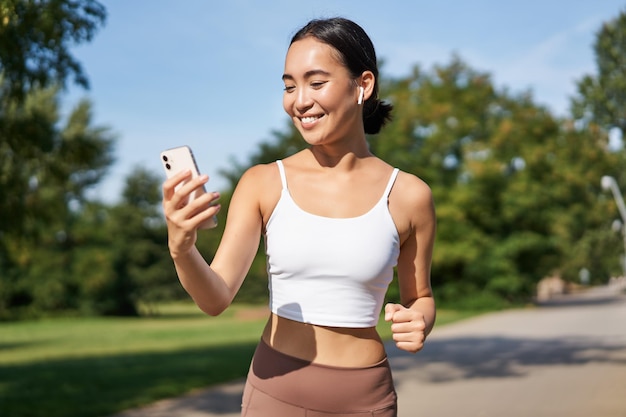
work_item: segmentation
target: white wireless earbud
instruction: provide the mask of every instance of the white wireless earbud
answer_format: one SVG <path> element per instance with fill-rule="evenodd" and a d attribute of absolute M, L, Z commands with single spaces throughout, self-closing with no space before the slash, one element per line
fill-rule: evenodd
<path fill-rule="evenodd" d="M 361 85 L 360 87 L 360 91 L 357 103 L 359 105 L 361 105 L 363 101 L 364 95 L 364 89 Z"/>

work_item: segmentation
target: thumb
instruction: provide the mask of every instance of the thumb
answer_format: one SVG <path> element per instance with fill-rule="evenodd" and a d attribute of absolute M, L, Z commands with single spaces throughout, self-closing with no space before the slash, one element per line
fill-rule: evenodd
<path fill-rule="evenodd" d="M 391 321 L 395 312 L 401 310 L 402 308 L 403 307 L 399 304 L 395 304 L 389 303 L 385 305 L 385 318 L 384 316 L 385 321 Z"/>

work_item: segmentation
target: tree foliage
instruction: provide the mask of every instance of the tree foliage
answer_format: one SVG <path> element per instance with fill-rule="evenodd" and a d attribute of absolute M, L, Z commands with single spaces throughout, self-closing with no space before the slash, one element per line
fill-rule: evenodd
<path fill-rule="evenodd" d="M 604 243 L 611 240 L 605 221 L 607 209 L 606 201 L 599 199 L 601 174 L 617 168 L 620 158 L 607 150 L 608 137 L 605 131 L 592 124 L 581 127 L 572 120 L 556 118 L 545 108 L 536 104 L 528 92 L 515 96 L 495 88 L 489 74 L 474 70 L 455 55 L 447 65 L 438 65 L 428 72 L 415 65 L 410 76 L 384 80 L 381 94 L 395 104 L 394 120 L 378 135 L 368 138 L 373 153 L 403 170 L 423 178 L 432 188 L 437 207 L 438 233 L 433 265 L 433 280 L 439 299 L 445 301 L 466 300 L 467 306 L 479 306 L 484 303 L 499 304 L 529 300 L 539 279 L 553 274 L 575 281 L 582 266 L 589 269 L 597 280 L 605 280 L 616 268 L 609 260 L 613 253 Z M 275 142 L 262 144 L 247 166 L 288 156 L 304 145 L 294 128 L 282 134 L 275 132 Z M 266 280 L 264 269 L 249 274 L 256 281 Z M 238 178 L 244 166 L 230 172 L 230 177 Z M 390 293 L 391 298 L 397 297 L 397 286 Z"/>
<path fill-rule="evenodd" d="M 107 277 L 91 273 L 85 274 L 84 297 L 85 303 L 91 312 L 107 315 L 136 315 L 140 304 L 150 305 L 159 300 L 179 298 L 182 294 L 171 260 L 167 251 L 167 235 L 162 215 L 158 209 L 161 200 L 160 193 L 161 178 L 143 168 L 136 168 L 126 179 L 122 202 L 105 210 L 106 216 L 98 226 L 107 232 L 94 247 L 101 254 L 108 254 L 101 267 L 109 272 Z"/>
<path fill-rule="evenodd" d="M 74 304 L 59 301 L 67 297 L 57 297 L 57 292 L 75 285 L 68 283 L 74 251 L 80 244 L 73 231 L 87 201 L 87 191 L 101 180 L 113 160 L 112 152 L 115 138 L 108 128 L 93 125 L 92 105 L 87 101 L 82 101 L 75 108 L 64 123 L 59 118 L 57 89 L 29 92 L 23 104 L 8 109 L 5 113 L 9 122 L 0 128 L 3 134 L 0 145 L 0 190 L 5 197 L 0 202 L 1 263 L 5 308 L 40 304 L 37 297 L 49 298 L 43 304 L 50 309 L 54 303 L 62 309 Z M 34 140 L 46 141 L 46 147 L 30 146 L 27 141 L 38 135 Z"/>
<path fill-rule="evenodd" d="M 437 207 L 439 228 L 433 266 L 433 281 L 443 299 L 457 300 L 463 295 L 513 301 L 525 300 L 531 295 L 538 280 L 555 272 L 572 280 L 579 267 L 591 263 L 590 253 L 586 252 L 574 262 L 570 256 L 578 241 L 600 226 L 602 219 L 597 202 L 600 178 L 605 169 L 616 166 L 616 158 L 606 151 L 607 135 L 598 129 L 576 130 L 570 122 L 556 119 L 545 109 L 535 104 L 528 92 L 515 97 L 495 89 L 488 74 L 472 70 L 456 56 L 447 66 L 437 66 L 429 73 L 416 67 L 410 77 L 389 82 L 386 91 L 398 110 L 391 127 L 372 139 L 372 151 L 391 163 L 426 180 L 433 190 Z M 606 266 L 596 264 L 593 271 L 598 278 L 607 276 L 609 272 Z"/>
<path fill-rule="evenodd" d="M 604 23 L 598 32 L 593 48 L 595 53 L 597 74 L 584 76 L 578 83 L 578 95 L 573 102 L 572 108 L 575 117 L 589 119 L 606 128 L 615 127 L 621 129 L 622 137 L 626 137 L 626 70 L 626 11 L 622 11 L 616 18 Z"/>
<path fill-rule="evenodd" d="M 471 68 L 458 56 L 427 70 L 416 64 L 405 77 L 381 77 L 381 96 L 394 103 L 394 120 L 377 135 L 367 138 L 373 153 L 392 164 L 425 180 L 433 190 L 437 211 L 438 228 L 432 270 L 436 297 L 441 304 L 453 303 L 457 307 L 481 307 L 528 301 L 538 280 L 553 274 L 575 282 L 583 268 L 591 272 L 592 282 L 599 283 L 622 271 L 617 257 L 622 251 L 621 237 L 610 228 L 617 213 L 612 197 L 601 190 L 600 177 L 611 174 L 625 185 L 626 151 L 609 148 L 609 128 L 624 129 L 625 100 L 624 43 L 625 13 L 602 27 L 595 45 L 598 73 L 585 76 L 578 85 L 580 93 L 573 99 L 571 117 L 557 117 L 534 101 L 531 92 L 514 93 L 494 87 L 490 74 Z M 115 136 L 108 127 L 95 125 L 91 102 L 81 100 L 66 119 L 60 116 L 58 101 L 67 76 L 74 75 L 81 84 L 82 68 L 68 55 L 68 42 L 88 41 L 106 14 L 97 2 L 61 0 L 54 1 L 0 0 L 0 63 L 4 78 L 0 85 L 0 225 L 0 319 L 59 313 L 136 315 L 142 307 L 184 296 L 167 249 L 167 233 L 160 207 L 160 178 L 139 166 L 127 178 L 120 202 L 111 206 L 91 197 L 88 191 L 102 180 L 114 160 Z M 242 173 L 252 165 L 276 161 L 307 146 L 289 120 L 285 128 L 272 133 L 246 161 L 232 161 L 231 167 L 220 172 L 230 183 L 220 194 L 223 208 L 217 230 L 199 232 L 197 246 L 210 263 L 222 235 L 230 197 Z M 258 301 L 267 299 L 267 278 L 262 242 L 247 278 L 237 297 L 237 301 Z M 398 287 L 394 283 L 387 297 L 398 300 Z M 21 39 L 15 46 L 10 42 L 15 36 Z"/>
<path fill-rule="evenodd" d="M 65 86 L 67 78 L 72 77 L 78 85 L 88 86 L 88 80 L 80 64 L 71 54 L 69 50 L 71 46 L 92 40 L 99 26 L 104 23 L 106 16 L 105 8 L 94 0 L 0 0 L 0 73 L 4 77 L 3 90 L 4 95 L 11 98 L 23 98 L 28 91 L 55 86 Z"/>
<path fill-rule="evenodd" d="M 85 189 L 97 183 L 106 169 L 112 162 L 112 138 L 102 131 L 92 131 L 90 104 L 81 103 L 72 114 L 65 129 L 58 129 L 58 86 L 64 86 L 68 77 L 73 75 L 79 84 L 87 85 L 87 79 L 78 63 L 69 52 L 70 42 L 76 44 L 91 39 L 100 23 L 104 22 L 105 10 L 97 2 L 86 0 L 33 1 L 29 0 L 0 0 L 0 191 L 5 197 L 0 202 L 0 234 L 29 233 L 29 224 L 45 220 L 48 204 L 66 204 L 71 200 L 81 200 Z M 47 192 L 35 192 L 39 183 L 47 183 Z"/>
<path fill-rule="evenodd" d="M 620 12 L 617 17 L 604 23 L 598 31 L 593 47 L 596 60 L 596 74 L 587 74 L 577 83 L 578 93 L 572 100 L 572 114 L 578 124 L 592 128 L 599 128 L 612 133 L 622 141 L 614 143 L 615 156 L 621 161 L 611 167 L 604 167 L 603 175 L 608 175 L 614 177 L 622 190 L 626 190 L 626 112 L 626 9 Z M 615 233 L 605 239 L 600 238 L 584 244 L 599 253 L 604 247 L 609 252 L 614 253 L 613 258 L 618 259 L 614 248 L 620 248 L 624 245 L 618 241 L 619 237 Z M 609 212 L 606 216 L 604 230 L 609 230 L 613 219 L 621 219 L 611 195 L 605 195 L 601 196 L 608 201 Z"/>
<path fill-rule="evenodd" d="M 62 291 L 73 291 L 75 286 L 68 270 L 76 243 L 68 232 L 77 220 L 88 189 L 99 182 L 113 161 L 114 137 L 106 127 L 94 127 L 91 104 L 86 101 L 80 102 L 65 121 L 59 115 L 59 90 L 72 75 L 77 83 L 87 86 L 87 79 L 80 65 L 69 52 L 69 46 L 90 40 L 105 17 L 105 9 L 96 2 L 88 0 L 0 0 L 0 193 L 3 197 L 0 201 L 0 314 L 37 305 L 43 309 L 64 308 L 69 297 L 56 297 Z M 51 253 L 45 248 L 55 247 Z"/>

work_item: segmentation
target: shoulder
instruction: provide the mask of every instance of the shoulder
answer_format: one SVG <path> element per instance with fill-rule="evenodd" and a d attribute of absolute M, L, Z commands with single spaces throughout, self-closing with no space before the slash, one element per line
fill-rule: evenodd
<path fill-rule="evenodd" d="M 427 183 L 415 175 L 400 170 L 397 177 L 389 197 L 389 203 L 390 211 L 401 236 L 406 237 L 411 233 L 424 228 L 429 229 L 435 224 L 435 209 L 433 197 L 431 189 Z"/>
<path fill-rule="evenodd" d="M 392 190 L 392 196 L 404 205 L 415 208 L 423 206 L 429 206 L 433 204 L 432 190 L 427 183 L 415 175 L 403 171 L 399 171 L 396 181 Z"/>
<path fill-rule="evenodd" d="M 261 164 L 255 165 L 245 170 L 237 184 L 236 189 L 241 189 L 252 190 L 260 192 L 266 191 L 274 186 L 278 186 L 280 189 L 280 176 L 276 161 L 272 162 L 267 164 Z"/>
<path fill-rule="evenodd" d="M 247 169 L 241 177 L 235 189 L 235 196 L 250 201 L 254 201 L 257 205 L 263 217 L 266 218 L 267 213 L 271 212 L 279 199 L 282 188 L 279 170 L 276 162 L 255 165 Z"/>
<path fill-rule="evenodd" d="M 255 165 L 247 169 L 243 174 L 239 182 L 239 183 L 243 182 L 247 183 L 250 182 L 255 183 L 262 182 L 265 180 L 271 179 L 275 177 L 279 179 L 279 173 L 276 161 L 266 164 L 261 164 Z"/>

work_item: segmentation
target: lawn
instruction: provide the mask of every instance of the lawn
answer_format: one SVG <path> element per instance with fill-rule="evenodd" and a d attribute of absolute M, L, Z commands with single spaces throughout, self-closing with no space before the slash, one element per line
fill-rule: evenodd
<path fill-rule="evenodd" d="M 192 304 L 174 304 L 159 307 L 159 315 L 139 318 L 61 318 L 22 322 L 0 323 L 0 417 L 104 417 L 125 409 L 147 404 L 158 399 L 179 395 L 191 390 L 244 377 L 264 324 L 264 310 L 257 307 L 235 305 L 219 318 L 206 317 Z M 437 326 L 466 317 L 469 313 L 442 311 L 438 313 Z M 382 325 L 380 330 L 383 337 L 389 337 L 388 326 Z"/>

